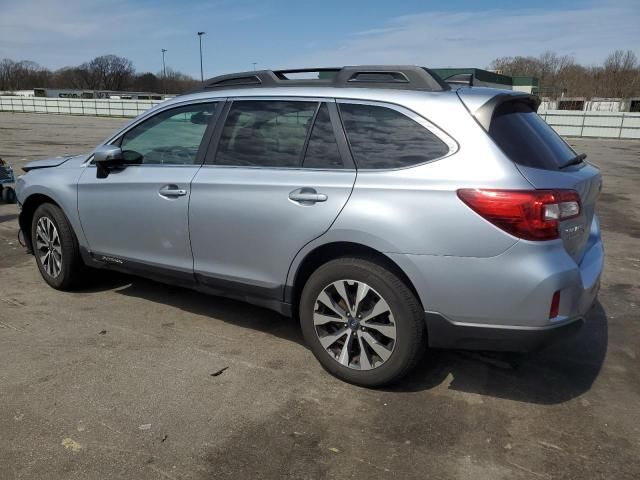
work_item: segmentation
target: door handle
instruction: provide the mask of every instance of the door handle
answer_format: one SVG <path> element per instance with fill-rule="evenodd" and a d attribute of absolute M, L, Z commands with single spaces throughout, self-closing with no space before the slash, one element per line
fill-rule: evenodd
<path fill-rule="evenodd" d="M 318 193 L 315 189 L 311 188 L 301 188 L 290 192 L 289 197 L 290 200 L 303 204 L 313 204 L 317 202 L 323 202 L 327 201 L 328 197 L 326 194 Z"/>
<path fill-rule="evenodd" d="M 175 184 L 162 187 L 159 191 L 159 195 L 167 197 L 174 197 L 183 196 L 187 195 L 187 190 L 178 188 Z"/>

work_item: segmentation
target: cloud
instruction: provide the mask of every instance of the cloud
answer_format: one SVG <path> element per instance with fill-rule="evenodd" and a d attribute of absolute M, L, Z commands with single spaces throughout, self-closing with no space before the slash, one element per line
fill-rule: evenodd
<path fill-rule="evenodd" d="M 418 12 L 375 22 L 354 18 L 328 26 L 322 21 L 308 23 L 310 7 L 288 8 L 274 7 L 275 1 L 238 0 L 65 0 L 0 0 L 0 58 L 29 59 L 51 68 L 80 64 L 96 56 L 111 53 L 131 58 L 139 71 L 159 71 L 162 67 L 161 48 L 168 48 L 167 66 L 199 76 L 198 42 L 195 32 L 204 29 L 208 33 L 203 44 L 206 73 L 219 73 L 250 67 L 250 61 L 259 60 L 260 66 L 279 67 L 323 66 L 372 63 L 410 63 L 436 67 L 457 66 L 486 66 L 496 57 L 510 55 L 537 55 L 547 50 L 574 55 L 578 62 L 599 64 L 612 50 L 631 48 L 640 56 L 640 10 L 637 0 L 594 0 L 575 8 L 549 6 L 552 0 L 545 1 L 545 7 L 515 8 L 502 10 L 460 11 L 447 2 L 423 2 L 429 5 L 438 5 L 439 10 Z"/>
<path fill-rule="evenodd" d="M 0 58 L 7 57 L 17 60 L 29 59 L 51 68 L 78 64 L 99 55 L 111 53 L 132 58 L 140 69 L 159 69 L 160 48 L 170 46 L 177 62 L 182 56 L 178 53 L 188 45 L 192 51 L 197 43 L 196 31 L 204 29 L 213 35 L 208 29 L 221 24 L 230 25 L 258 18 L 264 13 L 261 6 L 249 6 L 246 2 L 233 0 L 203 1 L 195 3 L 158 0 L 10 0 L 6 5 L 0 1 Z M 155 55 L 153 61 L 149 61 L 149 55 Z"/>
<path fill-rule="evenodd" d="M 316 49 L 288 62 L 286 66 L 311 65 L 326 66 L 330 65 L 408 63 L 435 67 L 458 66 L 486 66 L 498 56 L 537 55 L 548 50 L 572 55 L 581 63 L 599 63 L 614 49 L 633 49 L 640 57 L 640 9 L 636 1 L 628 2 L 608 2 L 568 9 L 491 10 L 479 12 L 434 11 L 396 17 L 386 23 L 367 30 L 356 32 L 340 43 L 325 49 Z"/>

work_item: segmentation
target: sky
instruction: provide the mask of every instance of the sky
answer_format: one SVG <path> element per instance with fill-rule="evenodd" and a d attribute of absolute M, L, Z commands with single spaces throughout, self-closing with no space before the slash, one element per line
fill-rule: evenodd
<path fill-rule="evenodd" d="M 251 70 L 255 61 L 258 68 L 281 68 L 335 66 L 358 64 L 416 64 L 431 67 L 487 67 L 494 58 L 502 56 L 537 55 L 549 50 L 571 55 L 582 64 L 599 64 L 614 49 L 632 49 L 640 58 L 640 0 L 539 0 L 526 2 L 495 0 L 433 1 L 399 0 L 183 0 L 0 0 L 0 58 L 31 60 L 51 69 L 80 64 L 102 54 L 114 54 L 132 59 L 138 72 L 162 70 L 162 48 L 167 49 L 166 66 L 199 78 L 200 70 L 197 31 L 203 31 L 203 58 L 205 78 L 224 73 Z"/>

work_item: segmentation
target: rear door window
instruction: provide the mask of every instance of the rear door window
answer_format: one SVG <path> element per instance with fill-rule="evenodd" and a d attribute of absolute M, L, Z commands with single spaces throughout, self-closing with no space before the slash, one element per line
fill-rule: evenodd
<path fill-rule="evenodd" d="M 494 141 L 513 162 L 523 166 L 549 170 L 557 170 L 576 156 L 576 152 L 538 115 L 526 104 L 519 102 L 508 102 L 501 105 L 496 109 L 490 125 L 489 134 Z"/>
<path fill-rule="evenodd" d="M 345 168 L 339 151 L 328 108 L 325 102 L 319 108 L 308 143 L 303 166 L 307 168 L 335 169 Z"/>
<path fill-rule="evenodd" d="M 264 167 L 300 167 L 302 163 L 302 156 L 305 143 L 318 103 L 305 101 L 249 100 L 245 101 L 234 101 L 227 116 L 215 159 L 216 165 Z"/>
<path fill-rule="evenodd" d="M 407 167 L 427 162 L 444 156 L 449 152 L 449 148 L 440 138 L 412 119 L 400 112 L 387 107 L 371 105 L 340 103 L 339 107 L 341 116 L 353 156 L 359 169 L 390 169 Z"/>

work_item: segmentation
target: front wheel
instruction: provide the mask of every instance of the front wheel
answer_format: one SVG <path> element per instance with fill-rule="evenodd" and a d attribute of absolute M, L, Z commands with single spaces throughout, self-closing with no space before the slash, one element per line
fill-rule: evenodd
<path fill-rule="evenodd" d="M 70 290 L 79 279 L 83 271 L 83 264 L 79 251 L 77 240 L 70 224 L 60 208 L 50 203 L 44 203 L 38 207 L 34 213 L 31 231 L 32 245 L 38 268 L 43 278 L 51 287 L 61 290 Z"/>
<path fill-rule="evenodd" d="M 302 292 L 299 311 L 302 330 L 306 341 L 317 359 L 328 372 L 348 382 L 364 386 L 373 387 L 389 384 L 401 378 L 416 365 L 424 351 L 424 314 L 419 302 L 411 290 L 397 275 L 375 262 L 364 258 L 341 258 L 329 262 L 317 269 L 309 278 Z"/>

